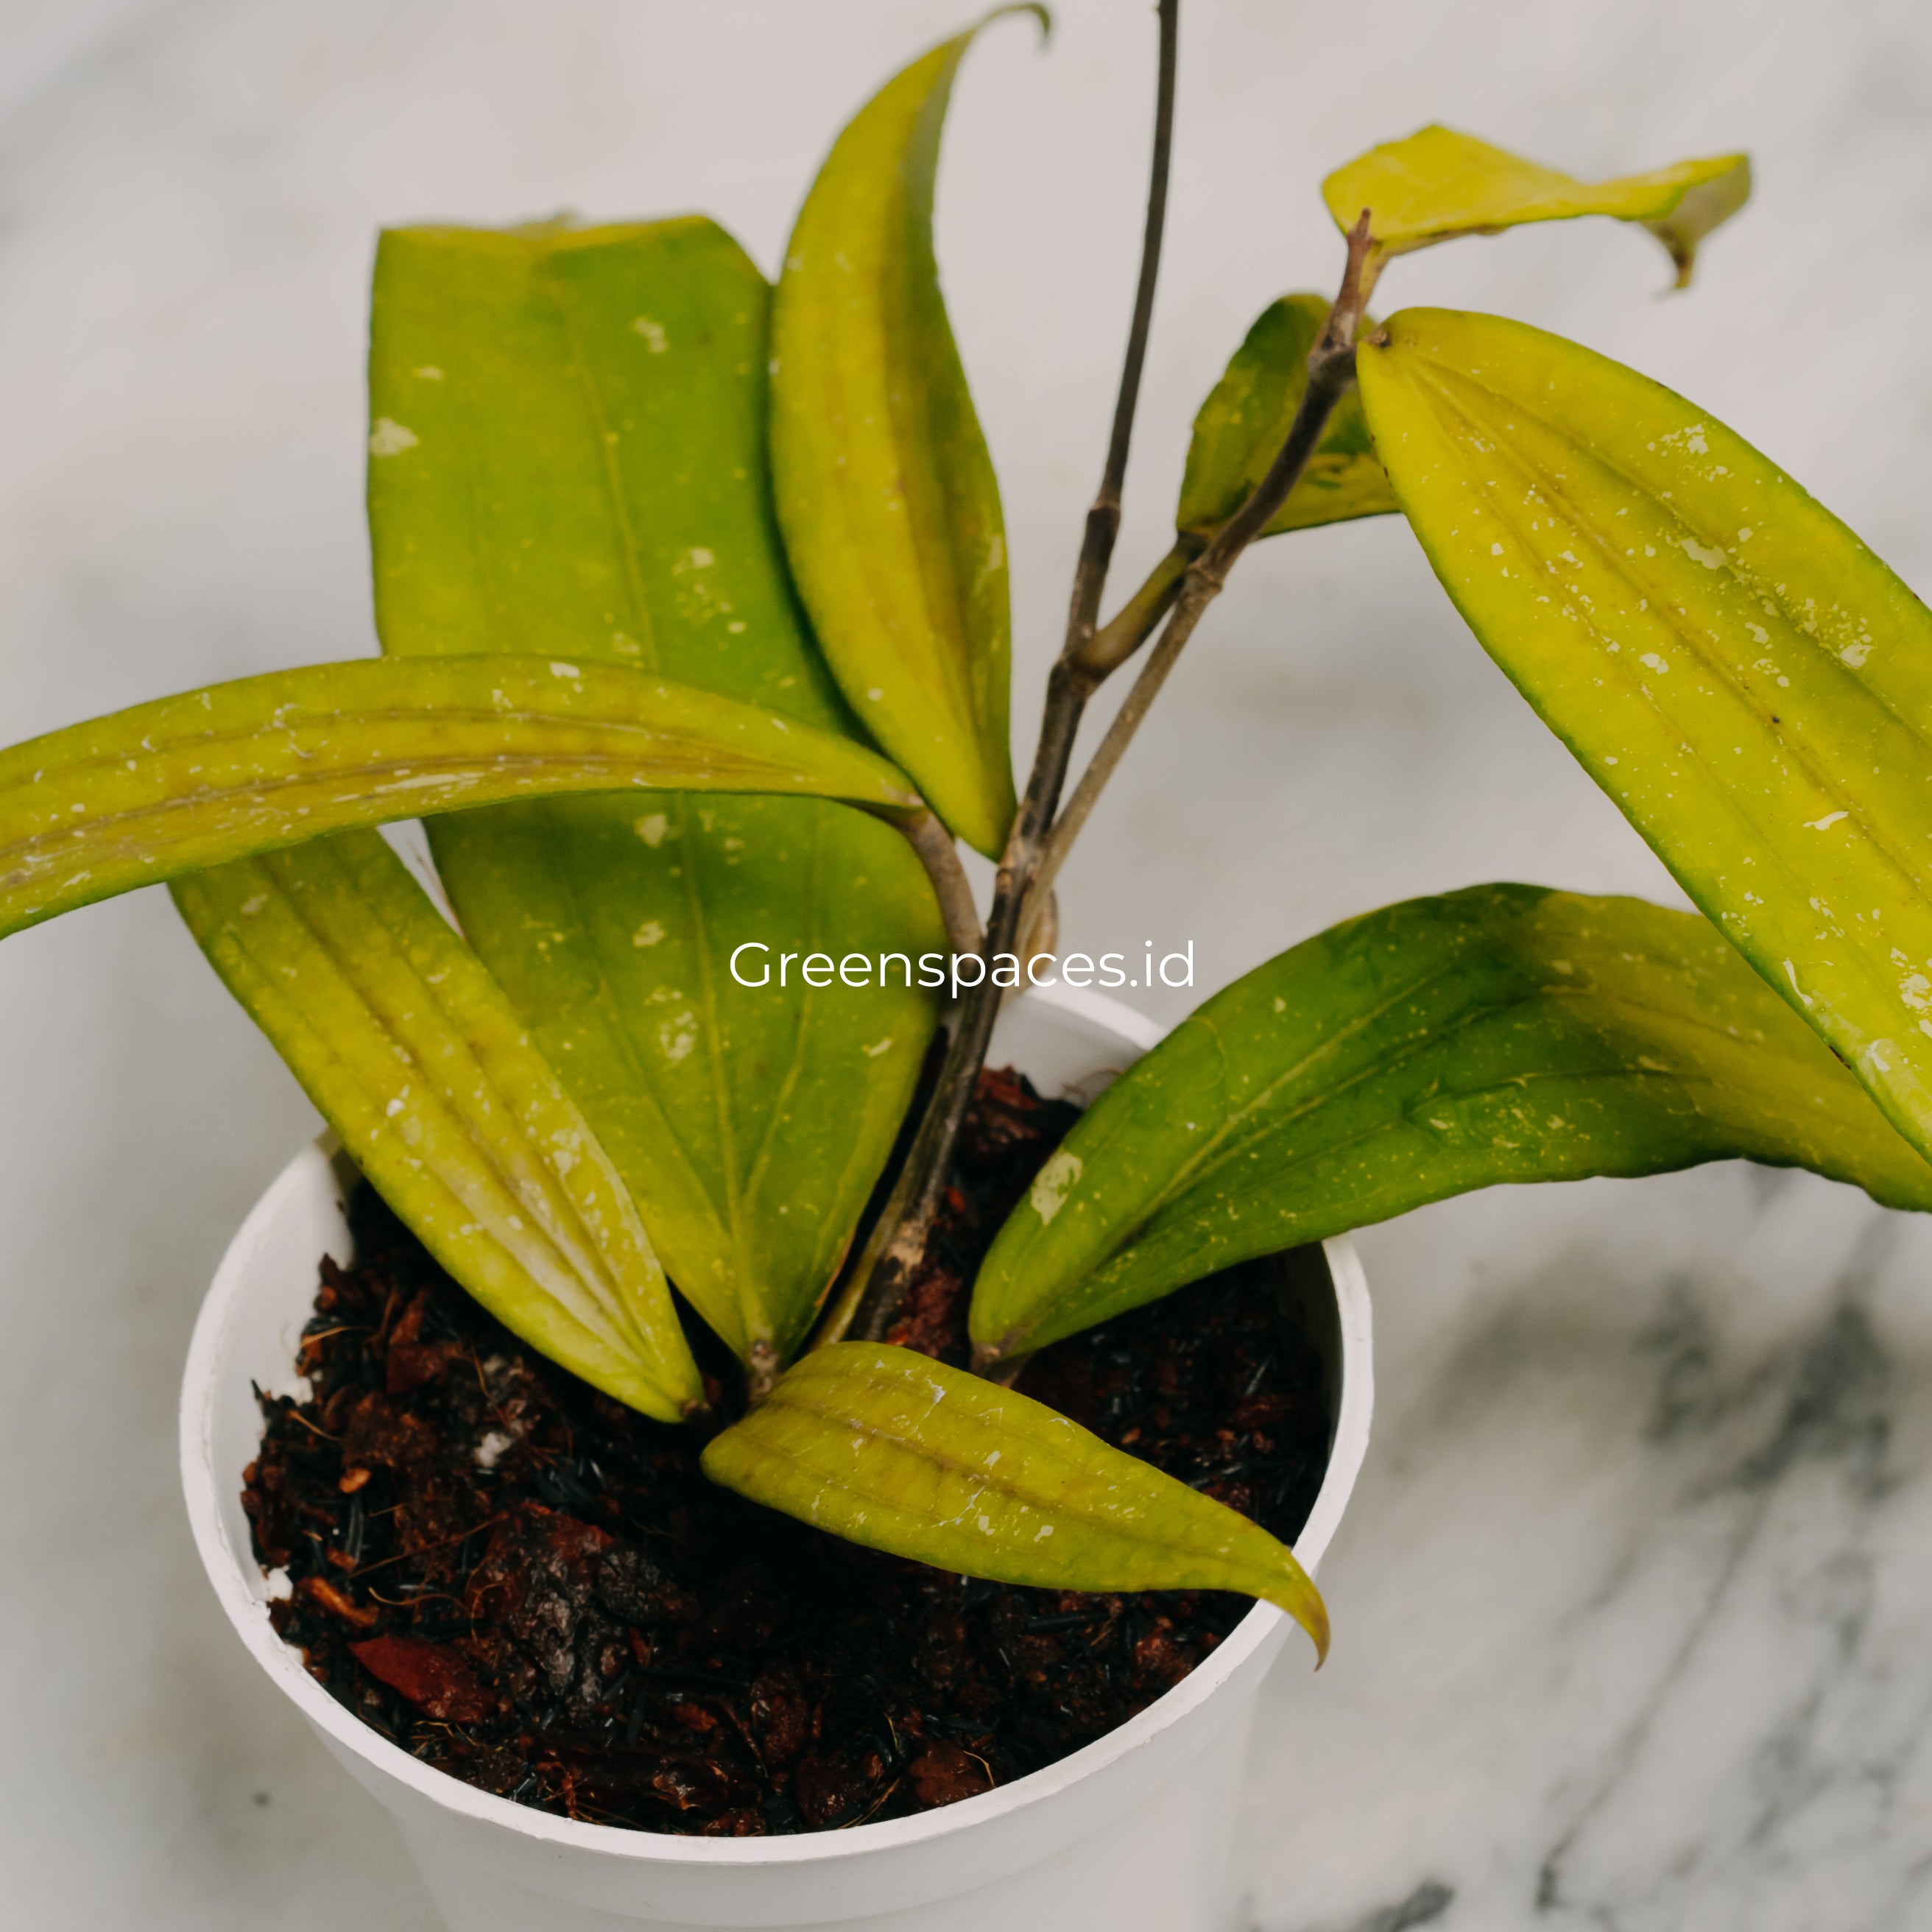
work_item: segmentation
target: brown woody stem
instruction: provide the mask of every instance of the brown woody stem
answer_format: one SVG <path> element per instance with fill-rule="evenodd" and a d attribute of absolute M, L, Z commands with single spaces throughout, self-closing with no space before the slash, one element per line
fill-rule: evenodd
<path fill-rule="evenodd" d="M 992 982 L 1004 954 L 1016 957 L 1021 916 L 1064 784 L 1084 706 L 1100 680 L 1078 662 L 1094 640 L 1099 610 L 1119 525 L 1120 497 L 1144 366 L 1164 229 L 1172 148 L 1178 54 L 1179 0 L 1159 0 L 1160 52 L 1150 178 L 1136 299 L 1101 484 L 1086 520 L 1072 588 L 1064 648 L 1050 674 L 1045 714 L 1031 772 L 1002 857 L 981 957 L 986 976 L 961 1001 L 938 1081 L 897 1180 L 846 1288 L 821 1325 L 814 1346 L 837 1340 L 849 1330 L 878 1340 L 889 1328 L 920 1264 L 999 1010 L 1000 988 Z"/>
<path fill-rule="evenodd" d="M 1364 266 L 1369 249 L 1369 212 L 1365 209 L 1348 238 L 1349 253 L 1342 286 L 1322 336 L 1310 352 L 1308 383 L 1281 448 L 1266 475 L 1238 510 L 1185 569 L 1164 630 L 1054 826 L 1030 889 L 1036 896 L 1048 892 L 1091 811 L 1207 608 L 1221 590 L 1234 562 L 1282 507 L 1320 442 L 1332 411 L 1354 380 L 1355 338 L 1365 298 Z M 1104 644 L 1113 626 L 1094 640 Z"/>
<path fill-rule="evenodd" d="M 1049 677 L 1046 708 L 1033 770 L 1000 867 L 984 950 L 986 976 L 962 1001 L 938 1083 L 896 1186 L 846 1291 L 818 1339 L 834 1340 L 853 1326 L 864 1339 L 883 1339 L 920 1267 L 1000 1006 L 1000 992 L 992 979 L 1002 956 L 1015 956 L 1029 896 L 1048 890 L 1072 833 L 1054 859 L 1048 842 L 1082 710 L 1101 676 L 1083 662 L 1097 642 L 1093 626 L 1112 538 L 1098 550 L 1097 580 L 1088 580 L 1089 566 L 1120 448 L 1118 434 L 1100 496 L 1090 514 L 1066 642 Z M 1239 557 L 1281 508 L 1319 442 L 1333 410 L 1354 380 L 1355 337 L 1362 312 L 1370 217 L 1366 209 L 1350 236 L 1343 282 L 1322 336 L 1310 353 L 1308 384 L 1281 448 L 1262 481 L 1185 570 L 1160 638 L 1095 762 L 1100 770 L 1072 827 L 1076 832 L 1186 641 Z M 1165 53 L 1172 0 L 1162 8 Z M 1172 61 L 1163 58 L 1164 84 L 1172 86 Z M 1137 376 L 1137 363 L 1130 349 L 1129 374 Z"/>
<path fill-rule="evenodd" d="M 1205 535 L 1183 532 L 1138 590 L 1107 624 L 1092 636 L 1082 651 L 1082 664 L 1099 682 L 1132 656 L 1154 632 L 1180 594 L 1186 570 L 1210 540 Z"/>
<path fill-rule="evenodd" d="M 984 938 L 969 881 L 961 862 L 952 836 L 933 813 L 926 810 L 911 819 L 893 815 L 889 820 L 908 841 L 928 875 L 954 951 L 963 954 L 980 951 Z"/>

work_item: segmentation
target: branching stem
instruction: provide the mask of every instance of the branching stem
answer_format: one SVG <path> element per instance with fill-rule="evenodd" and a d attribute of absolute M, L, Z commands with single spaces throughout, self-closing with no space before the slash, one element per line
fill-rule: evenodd
<path fill-rule="evenodd" d="M 1280 450 L 1267 474 L 1238 511 L 1184 570 L 1163 632 L 1054 826 L 1030 890 L 1036 896 L 1050 891 L 1070 850 L 1204 613 L 1224 586 L 1234 563 L 1283 506 L 1318 446 L 1334 409 L 1354 380 L 1355 338 L 1364 299 L 1364 267 L 1369 247 L 1367 210 L 1348 237 L 1349 252 L 1342 286 L 1322 334 L 1309 354 L 1309 382 Z M 1114 624 L 1094 639 L 1096 647 L 1106 644 Z M 1158 571 L 1148 581 L 1154 587 L 1162 574 Z"/>
<path fill-rule="evenodd" d="M 872 1340 L 886 1335 L 920 1265 L 998 1012 L 1003 985 L 994 977 L 1006 958 L 1017 958 L 1029 902 L 1040 904 L 1052 883 L 1042 872 L 1080 720 L 1090 694 L 1167 613 L 1165 630 L 1124 710 L 1133 713 L 1111 754 L 1114 763 L 1234 562 L 1286 501 L 1324 430 L 1330 412 L 1352 380 L 1367 234 L 1366 212 L 1352 236 L 1343 286 L 1322 337 L 1310 354 L 1309 385 L 1280 454 L 1250 498 L 1191 560 L 1178 545 L 1106 632 L 1096 632 L 1096 618 L 1119 523 L 1120 501 L 1157 272 L 1171 148 L 1178 0 L 1160 0 L 1161 59 L 1154 162 L 1139 286 L 1106 466 L 1083 535 L 1063 649 L 1049 675 L 1044 718 L 1031 772 L 1001 860 L 982 954 L 986 975 L 959 1003 L 938 1078 L 886 1205 L 839 1300 L 821 1326 L 814 1346 L 854 1332 Z"/>
<path fill-rule="evenodd" d="M 1120 521 L 1120 499 L 1144 362 L 1166 214 L 1178 63 L 1179 0 L 1158 0 L 1159 50 L 1155 123 L 1142 256 L 1134 308 L 1101 482 L 1086 520 L 1072 588 L 1064 648 L 1049 676 L 1046 710 L 1032 770 L 1003 856 L 982 952 L 988 976 L 960 1003 L 938 1081 L 895 1185 L 845 1290 L 821 1324 L 814 1346 L 836 1340 L 855 1327 L 860 1336 L 875 1340 L 886 1331 L 920 1262 L 999 1010 L 1000 989 L 992 982 L 1002 953 L 1014 953 L 1027 896 L 1063 788 L 1081 717 L 1097 679 L 1076 662 L 1092 642 Z"/>

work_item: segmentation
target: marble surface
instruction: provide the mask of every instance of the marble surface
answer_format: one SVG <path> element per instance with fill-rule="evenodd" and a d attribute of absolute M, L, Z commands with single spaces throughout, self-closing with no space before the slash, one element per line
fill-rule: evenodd
<path fill-rule="evenodd" d="M 1378 1311 L 1382 1406 L 1369 1466 L 1325 1577 L 1338 1631 L 1330 1666 L 1270 1686 L 1242 1825 L 1252 1924 L 1268 1932 L 1598 1928 L 1603 1932 L 1894 1932 L 1932 1923 L 1932 1229 L 1810 1178 L 1720 1167 L 1659 1182 L 1495 1192 L 1364 1235 Z M 7 740 L 205 680 L 370 648 L 360 494 L 362 329 L 371 236 L 382 220 L 711 209 L 771 266 L 809 169 L 841 118 L 887 67 L 971 10 L 944 0 L 332 0 L 327 7 L 206 0 L 0 0 L 0 718 Z M 199 1579 L 172 1474 L 173 1388 L 196 1303 L 230 1229 L 311 1123 L 306 1106 L 152 892 L 88 910 L 0 947 L 0 1207 L 7 1329 L 0 1359 L 0 1918 L 34 1932 L 404 1932 L 431 1922 L 395 1840 L 245 1663 Z M 1192 412 L 1255 310 L 1282 289 L 1330 284 L 1339 261 L 1312 184 L 1361 146 L 1439 116 L 1585 174 L 1744 145 L 1758 158 L 1759 201 L 1711 250 L 1698 291 L 1669 302 L 1648 239 L 1600 224 L 1520 236 L 1397 264 L 1384 297 L 1493 308 L 1575 334 L 1670 382 L 1754 437 L 1925 590 L 1932 587 L 1932 374 L 1916 321 L 1932 292 L 1932 14 L 1913 0 L 1480 0 L 1340 10 L 1265 0 L 1190 0 L 1173 232 L 1121 552 L 1124 574 L 1156 555 Z M 1095 823 L 1065 891 L 1069 934 L 1092 947 L 1196 941 L 1202 991 L 1332 920 L 1406 894 L 1500 877 L 1675 897 L 1668 880 L 1468 639 L 1400 525 L 1388 521 L 1273 542 L 1243 566 Z M 1151 35 L 1142 8 L 1071 0 L 1046 58 L 1020 26 L 990 35 L 964 76 L 942 185 L 941 249 L 959 333 L 1006 489 L 1018 614 L 1018 722 L 1028 726 L 1104 431 L 1132 269 Z"/>

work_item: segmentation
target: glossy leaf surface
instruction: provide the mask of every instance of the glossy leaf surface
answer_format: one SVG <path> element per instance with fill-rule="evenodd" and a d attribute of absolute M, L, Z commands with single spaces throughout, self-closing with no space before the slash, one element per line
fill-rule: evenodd
<path fill-rule="evenodd" d="M 942 124 L 957 68 L 977 28 L 938 46 L 889 82 L 843 130 L 812 188 L 788 244 L 774 313 L 772 446 L 777 506 L 794 572 L 831 667 L 863 725 L 914 778 L 945 824 L 985 854 L 998 854 L 1016 806 L 1009 742 L 1010 626 L 1005 540 L 997 484 L 944 306 L 932 244 L 932 207 Z"/>
<path fill-rule="evenodd" d="M 634 664 L 760 705 L 824 733 L 854 730 L 791 590 L 777 537 L 766 475 L 769 288 L 733 240 L 710 221 L 689 220 L 583 230 L 397 231 L 384 236 L 377 265 L 371 371 L 370 508 L 380 634 L 391 653 L 567 647 L 574 659 Z M 671 1276 L 734 1349 L 793 1345 L 832 1275 L 904 1109 L 934 1018 L 931 994 L 892 986 L 802 985 L 804 955 L 919 952 L 944 944 L 924 872 L 889 827 L 839 807 L 783 798 L 551 800 L 438 821 L 430 830 L 440 874 L 469 934 L 625 1174 Z"/>
<path fill-rule="evenodd" d="M 999 1234 L 976 1286 L 970 1321 L 975 1343 L 1012 1354 L 1041 1346 L 1240 1261 L 1386 1219 L 1431 1201 L 1495 1184 L 1653 1174 L 1730 1156 L 1806 1167 L 1861 1186 L 1888 1205 L 1932 1209 L 1932 1168 L 1892 1128 L 1846 1072 L 1702 918 L 1626 898 L 1592 898 L 1523 886 L 1495 885 L 1402 903 L 1336 927 L 1265 964 L 1209 1000 L 1110 1088 L 1081 1119 Z"/>
<path fill-rule="evenodd" d="M 1468 135 L 1432 124 L 1403 140 L 1379 146 L 1329 176 L 1323 184 L 1324 201 L 1339 226 L 1347 232 L 1365 207 L 1370 211 L 1375 266 L 1395 255 L 1466 235 L 1490 234 L 1530 223 L 1599 214 L 1640 224 L 1655 235 L 1672 257 L 1679 288 L 1688 285 L 1700 241 L 1743 206 L 1751 189 L 1748 157 L 1738 153 L 1688 162 L 1592 184 L 1523 159 Z"/>
<path fill-rule="evenodd" d="M 1733 944 L 1829 1042 L 1915 1145 L 1932 1152 L 1932 614 L 1858 538 L 1756 449 L 1681 396 L 1564 339 L 1492 317 L 1418 309 L 1392 320 L 1386 347 L 1364 347 L 1358 359 L 1370 420 L 1397 493 L 1433 566 L 1478 638 Z"/>
<path fill-rule="evenodd" d="M 1186 1588 L 1231 1589 L 1274 1602 L 1296 1619 L 1325 1654 L 1329 1625 L 1321 1597 L 1288 1549 L 1244 1516 L 1108 1444 L 1043 1404 L 914 1352 L 884 1344 L 847 1342 L 813 1351 L 783 1377 L 770 1399 L 706 1447 L 704 1472 L 725 1487 L 848 1540 L 961 1574 L 1037 1587 L 1098 1591 Z"/>
<path fill-rule="evenodd" d="M 616 1169 L 490 976 L 375 832 L 354 831 L 177 880 L 176 902 L 220 976 L 268 1036 L 365 1175 L 452 1276 L 513 1331 L 608 1394 L 661 1420 L 675 1420 L 704 1396 L 662 1270 Z"/>
<path fill-rule="evenodd" d="M 1307 356 L 1325 326 L 1330 304 L 1318 295 L 1284 296 L 1262 313 L 1196 418 L 1176 522 L 1182 534 L 1205 538 L 1236 511 L 1261 482 L 1281 448 L 1307 385 Z M 1373 450 L 1359 398 L 1352 387 L 1332 412 L 1328 430 L 1286 502 L 1261 533 L 1264 536 L 1394 512 L 1399 508 Z"/>
<path fill-rule="evenodd" d="M 422 664 L 361 661 L 268 674 L 140 706 L 0 751 L 0 935 L 122 891 L 334 830 L 545 794 L 663 790 L 766 791 L 838 798 L 891 811 L 912 809 L 917 797 L 891 766 L 854 744 L 768 712 L 631 671 L 556 659 L 471 657 Z"/>

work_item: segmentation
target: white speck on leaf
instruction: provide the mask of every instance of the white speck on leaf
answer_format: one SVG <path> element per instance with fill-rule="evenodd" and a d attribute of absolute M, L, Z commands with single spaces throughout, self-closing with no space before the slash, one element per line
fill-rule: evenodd
<path fill-rule="evenodd" d="M 638 836 L 648 847 L 656 849 L 662 844 L 668 828 L 668 819 L 664 814 L 659 812 L 646 814 L 636 820 L 634 828 Z"/>
<path fill-rule="evenodd" d="M 1029 1202 L 1044 1225 L 1051 1223 L 1062 1207 L 1067 1192 L 1083 1172 L 1084 1165 L 1079 1157 L 1062 1148 L 1055 1152 L 1039 1172 L 1030 1192 Z"/>
<path fill-rule="evenodd" d="M 695 1013 L 688 1010 L 662 1023 L 658 1030 L 658 1045 L 668 1059 L 675 1064 L 688 1056 L 697 1044 L 698 1029 Z"/>
<path fill-rule="evenodd" d="M 376 419 L 369 440 L 370 454 L 378 458 L 392 458 L 418 446 L 420 439 L 406 427 L 386 416 Z"/>

